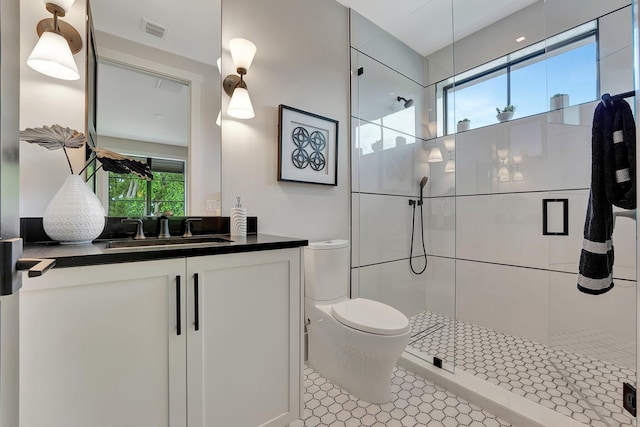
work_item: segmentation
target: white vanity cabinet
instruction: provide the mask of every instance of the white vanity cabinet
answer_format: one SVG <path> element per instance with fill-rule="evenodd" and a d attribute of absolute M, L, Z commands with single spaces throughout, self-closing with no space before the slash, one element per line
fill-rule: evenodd
<path fill-rule="evenodd" d="M 300 248 L 292 249 L 189 258 L 187 262 L 187 375 L 188 413 L 189 427 L 231 426 L 283 426 L 298 418 L 301 395 L 301 360 L 302 310 Z M 196 331 L 196 313 L 198 318 Z"/>
<path fill-rule="evenodd" d="M 177 334 L 177 306 L 181 305 L 181 327 L 185 325 L 185 300 L 178 297 L 185 294 L 185 259 L 164 260 L 55 269 L 38 278 L 24 279 L 20 297 L 20 427 L 95 427 L 186 426 L 186 333 Z"/>
<path fill-rule="evenodd" d="M 299 417 L 301 393 L 301 346 L 302 310 L 300 248 L 54 269 L 39 278 L 24 278 L 20 304 L 20 427 L 140 427 L 283 426 Z"/>

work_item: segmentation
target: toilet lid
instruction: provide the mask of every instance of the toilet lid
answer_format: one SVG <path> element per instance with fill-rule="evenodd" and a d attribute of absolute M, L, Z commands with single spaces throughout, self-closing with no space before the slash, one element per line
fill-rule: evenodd
<path fill-rule="evenodd" d="M 379 302 L 360 298 L 355 299 L 350 299 L 337 303 L 332 306 L 332 316 L 341 323 L 349 327 L 365 332 L 381 335 L 400 335 L 410 330 L 409 322 L 406 316 L 394 308 L 385 304 Z"/>

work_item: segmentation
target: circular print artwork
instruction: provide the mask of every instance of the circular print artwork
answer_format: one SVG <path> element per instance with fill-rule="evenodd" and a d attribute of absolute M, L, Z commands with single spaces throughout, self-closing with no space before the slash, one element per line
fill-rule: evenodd
<path fill-rule="evenodd" d="M 308 153 L 302 148 L 297 148 L 292 152 L 291 159 L 294 166 L 299 169 L 304 169 L 309 165 L 310 159 Z"/>
<path fill-rule="evenodd" d="M 315 151 L 321 151 L 325 149 L 326 145 L 326 139 L 323 133 L 322 133 L 318 131 L 313 131 L 310 136 L 310 140 L 311 148 Z"/>
<path fill-rule="evenodd" d="M 309 165 L 313 171 L 322 171 L 326 165 L 326 159 L 322 152 L 327 146 L 326 135 L 320 131 L 314 131 L 310 133 L 304 126 L 298 126 L 291 132 L 291 139 L 296 148 L 292 152 L 291 157 L 291 161 L 294 167 L 298 169 L 304 169 Z M 311 154 L 306 150 L 309 145 L 311 149 Z"/>
<path fill-rule="evenodd" d="M 325 163 L 325 158 L 323 154 L 322 153 L 318 151 L 313 151 L 309 157 L 310 161 L 310 167 L 315 171 L 319 171 L 323 170 L 326 162 Z"/>
<path fill-rule="evenodd" d="M 292 140 L 295 146 L 299 148 L 305 148 L 309 143 L 309 132 L 304 128 L 299 126 L 295 128 L 292 132 Z"/>

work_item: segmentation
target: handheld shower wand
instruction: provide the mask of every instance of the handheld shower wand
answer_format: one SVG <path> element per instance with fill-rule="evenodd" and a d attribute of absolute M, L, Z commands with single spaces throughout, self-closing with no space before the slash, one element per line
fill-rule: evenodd
<path fill-rule="evenodd" d="M 428 181 L 428 177 L 424 176 L 419 182 L 419 201 L 410 200 L 409 203 L 413 208 L 412 219 L 412 228 L 409 260 L 411 271 L 415 274 L 423 274 L 427 267 L 427 260 L 424 230 L 423 207 L 423 190 Z M 413 252 L 415 228 L 415 217 L 416 205 L 420 207 L 420 219 L 423 254 L 425 263 L 423 268 L 417 272 L 413 265 Z"/>
<path fill-rule="evenodd" d="M 420 207 L 423 203 L 423 189 L 426 184 L 428 181 L 428 177 L 424 176 L 419 183 L 419 199 L 418 204 Z"/>

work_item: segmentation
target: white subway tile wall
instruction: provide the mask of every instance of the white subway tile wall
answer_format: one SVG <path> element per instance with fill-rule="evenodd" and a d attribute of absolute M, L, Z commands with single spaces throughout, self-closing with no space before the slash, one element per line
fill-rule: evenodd
<path fill-rule="evenodd" d="M 435 139 L 436 96 L 433 84 L 416 93 L 415 81 L 354 50 L 351 58 L 366 70 L 364 75 L 354 77 L 352 171 L 352 295 L 374 299 L 392 305 L 410 317 L 426 312 L 474 325 L 627 368 L 635 369 L 636 312 L 635 301 L 636 272 L 635 221 L 618 217 L 613 237 L 616 254 L 614 270 L 615 288 L 601 296 L 584 295 L 577 290 L 576 282 L 591 176 L 591 130 L 596 101 L 459 133 Z M 632 90 L 631 7 L 617 1 L 607 5 L 593 1 L 590 11 L 581 10 L 574 17 L 575 25 L 603 14 L 599 20 L 599 72 L 601 93 L 615 94 Z M 414 275 L 409 269 L 412 211 L 408 201 L 417 199 L 421 176 L 428 176 L 423 209 L 429 267 L 423 275 Z M 393 99 L 407 91 L 415 98 L 416 130 L 384 128 L 384 115 L 393 113 Z M 568 235 L 543 235 L 543 199 L 568 199 Z M 425 70 L 451 71 L 452 52 L 443 49 L 425 60 Z M 561 23 L 552 14 L 565 13 L 566 4 L 556 1 L 544 6 L 545 31 L 558 30 Z M 418 217 L 413 250 L 416 265 L 423 266 Z M 454 357 L 444 351 L 445 362 L 458 363 L 471 349 L 461 346 Z M 427 163 L 428 151 L 436 146 L 443 152 L 443 163 Z M 455 58 L 464 57 L 469 44 L 459 43 Z M 447 160 L 455 160 L 455 172 L 444 171 Z M 453 152 L 446 151 L 445 142 L 455 144 Z M 452 345 L 454 338 L 449 338 L 445 345 Z"/>

